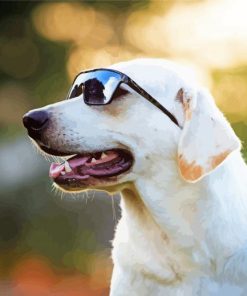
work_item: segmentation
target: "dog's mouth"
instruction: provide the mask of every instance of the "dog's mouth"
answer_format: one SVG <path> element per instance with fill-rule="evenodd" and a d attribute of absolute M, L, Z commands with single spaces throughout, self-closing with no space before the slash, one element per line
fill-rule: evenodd
<path fill-rule="evenodd" d="M 124 149 L 113 149 L 111 150 L 107 150 L 95 153 L 79 154 L 71 157 L 62 163 L 52 163 L 50 167 L 49 175 L 53 180 L 57 184 L 63 188 L 70 191 L 77 190 L 91 186 L 96 186 L 105 183 L 113 182 L 117 180 L 117 177 L 128 171 L 131 167 L 133 163 L 133 158 L 132 154 L 128 151 Z"/>

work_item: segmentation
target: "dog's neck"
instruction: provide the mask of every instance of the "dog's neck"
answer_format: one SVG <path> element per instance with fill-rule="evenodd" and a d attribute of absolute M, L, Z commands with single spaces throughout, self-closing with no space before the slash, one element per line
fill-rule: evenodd
<path fill-rule="evenodd" d="M 147 178 L 139 178 L 132 188 L 123 190 L 122 209 L 122 220 L 119 227 L 122 235 L 124 231 L 128 231 L 129 242 L 135 244 L 134 249 L 145 255 L 147 251 L 144 242 L 149 241 L 146 247 L 150 249 L 149 256 L 154 255 L 153 261 L 158 260 L 162 265 L 162 256 L 166 257 L 171 255 L 171 259 L 183 260 L 183 266 L 187 267 L 184 261 L 188 262 L 187 266 L 198 265 L 202 268 L 208 269 L 212 268 L 212 261 L 218 269 L 223 263 L 225 258 L 229 256 L 246 243 L 247 235 L 247 189 L 243 180 L 247 175 L 246 166 L 239 152 L 234 152 L 220 167 L 197 183 L 191 184 L 182 180 L 178 173 L 172 174 L 158 170 L 157 175 Z M 177 171 L 175 161 L 172 170 Z"/>

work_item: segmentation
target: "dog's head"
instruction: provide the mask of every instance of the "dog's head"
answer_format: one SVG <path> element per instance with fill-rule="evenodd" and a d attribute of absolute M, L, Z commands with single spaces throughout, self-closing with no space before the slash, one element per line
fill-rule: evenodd
<path fill-rule="evenodd" d="M 171 63 L 159 60 L 137 60 L 114 65 L 109 68 L 121 71 L 129 76 L 171 112 L 178 121 L 179 126 L 175 124 L 159 109 L 130 88 L 123 84 L 116 90 L 112 103 L 104 106 L 87 106 L 80 96 L 31 111 L 24 116 L 24 124 L 28 130 L 30 137 L 34 139 L 40 149 L 49 154 L 66 157 L 67 161 L 61 164 L 51 164 L 50 175 L 55 183 L 62 188 L 69 191 L 74 191 L 97 188 L 107 190 L 113 186 L 133 182 L 142 175 L 151 176 L 155 170 L 170 170 L 169 163 L 176 162 L 178 170 L 184 179 L 190 182 L 195 182 L 216 168 L 235 150 L 240 148 L 240 142 L 208 93 L 199 89 L 192 83 L 187 81 L 177 68 Z M 159 162 L 166 166 L 159 167 Z"/>

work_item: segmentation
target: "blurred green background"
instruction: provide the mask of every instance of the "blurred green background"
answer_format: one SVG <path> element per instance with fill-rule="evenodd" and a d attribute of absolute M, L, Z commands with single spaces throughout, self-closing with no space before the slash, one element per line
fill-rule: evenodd
<path fill-rule="evenodd" d="M 247 28 L 246 16 L 247 4 L 245 0 L 185 1 L 95 1 L 73 2 L 0 2 L 0 9 L 0 217 L 0 295 L 22 296 L 49 296 L 108 295 L 109 282 L 112 266 L 110 258 L 110 243 L 119 214 L 119 197 L 115 196 L 113 200 L 105 194 L 92 193 L 70 196 L 53 192 L 48 175 L 49 163 L 34 150 L 29 141 L 21 122 L 22 115 L 31 109 L 64 99 L 73 78 L 78 72 L 86 68 L 107 66 L 112 63 L 138 57 L 161 57 L 171 59 L 192 67 L 203 84 L 211 89 L 219 106 L 231 122 L 236 132 L 243 142 L 243 152 L 246 156 L 247 122 Z"/>

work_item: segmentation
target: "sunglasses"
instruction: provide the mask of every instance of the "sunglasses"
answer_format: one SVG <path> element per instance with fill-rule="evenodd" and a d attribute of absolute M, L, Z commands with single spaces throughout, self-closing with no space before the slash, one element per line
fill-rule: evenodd
<path fill-rule="evenodd" d="M 76 97 L 83 96 L 85 104 L 92 106 L 99 105 L 106 105 L 111 103 L 114 99 L 114 95 L 119 88 L 122 83 L 128 85 L 132 89 L 150 102 L 158 108 L 170 118 L 176 125 L 180 127 L 178 122 L 172 113 L 171 113 L 162 105 L 134 81 L 126 75 L 118 71 L 109 69 L 105 69 L 101 68 L 82 72 L 77 75 L 74 81 L 68 96 L 68 100 Z"/>

